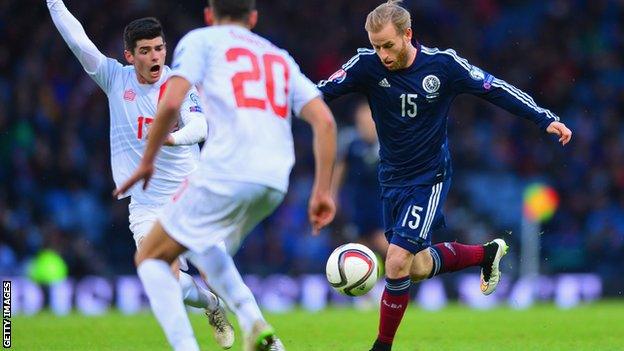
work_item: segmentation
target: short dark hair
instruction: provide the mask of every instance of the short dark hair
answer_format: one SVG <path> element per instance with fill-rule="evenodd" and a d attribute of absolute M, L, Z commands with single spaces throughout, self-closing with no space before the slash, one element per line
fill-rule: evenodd
<path fill-rule="evenodd" d="M 162 37 L 164 42 L 164 35 L 162 26 L 159 20 L 153 17 L 139 18 L 131 22 L 125 27 L 123 36 L 125 49 L 129 51 L 133 52 L 137 45 L 137 41 L 145 39 L 153 39 L 158 37 Z"/>
<path fill-rule="evenodd" d="M 228 18 L 232 20 L 238 21 L 242 21 L 246 20 L 252 11 L 255 10 L 256 0 L 209 0 L 208 3 L 209 7 L 212 8 L 214 13 L 217 18 Z"/>

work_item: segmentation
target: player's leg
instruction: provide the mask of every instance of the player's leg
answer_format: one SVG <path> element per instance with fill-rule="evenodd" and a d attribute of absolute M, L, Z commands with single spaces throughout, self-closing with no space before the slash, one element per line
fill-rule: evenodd
<path fill-rule="evenodd" d="M 410 273 L 411 279 L 415 282 L 433 277 L 440 274 L 462 270 L 469 267 L 477 266 L 481 267 L 481 291 L 487 295 L 491 294 L 496 288 L 500 279 L 501 275 L 499 267 L 501 258 L 507 253 L 508 247 L 504 240 L 499 238 L 487 243 L 483 245 L 467 245 L 454 242 L 445 242 L 434 245 L 427 249 L 423 250 L 417 254 L 413 263 Z"/>
<path fill-rule="evenodd" d="M 195 282 L 190 275 L 180 270 L 180 263 L 185 259 L 176 260 L 172 263 L 171 268 L 179 282 L 183 292 L 184 300 L 185 304 L 189 306 L 211 310 L 215 309 L 218 305 L 218 300 L 216 296 L 205 289 L 201 289 Z M 157 219 L 160 207 L 154 206 L 150 206 L 142 205 L 132 202 L 129 206 L 129 214 L 130 230 L 132 231 L 137 251 L 141 250 L 142 244 L 145 237 L 150 231 Z M 184 267 L 185 271 L 189 267 Z M 186 266 L 186 262 L 182 265 Z"/>
<path fill-rule="evenodd" d="M 414 255 L 409 251 L 404 248 L 393 243 L 390 243 L 386 256 L 385 264 L 386 274 L 386 284 L 381 298 L 380 311 L 380 320 L 379 324 L 378 335 L 372 350 L 390 350 L 393 342 L 394 337 L 409 303 L 409 291 L 411 284 L 409 275 L 410 269 Z"/>
<path fill-rule="evenodd" d="M 269 188 L 255 184 L 222 181 L 198 186 L 191 185 L 192 191 L 179 198 L 177 202 L 166 209 L 161 218 L 163 225 L 175 239 L 191 249 L 185 256 L 205 275 L 210 286 L 226 303 L 237 316 L 245 336 L 246 350 L 280 349 L 273 330 L 264 319 L 249 288 L 245 285 L 236 268 L 231 257 L 219 244 L 227 239 L 228 243 L 238 242 L 261 220 L 273 211 L 282 200 L 283 194 Z M 196 202 L 187 199 L 200 196 Z M 251 344 L 246 341 L 253 338 Z"/>
<path fill-rule="evenodd" d="M 497 239 L 483 245 L 467 245 L 455 242 L 444 242 L 433 245 L 417 253 L 413 262 L 410 272 L 411 279 L 415 282 L 433 277 L 439 274 L 459 271 L 469 267 L 477 266 L 481 267 L 481 291 L 486 295 L 491 293 L 495 290 L 500 278 L 499 262 L 507 251 L 507 246 L 503 239 Z M 444 227 L 444 217 L 442 213 L 442 208 L 450 187 L 450 181 L 446 181 L 435 186 L 432 192 L 437 194 L 437 206 L 427 212 L 433 216 L 425 220 L 425 225 L 429 224 L 424 230 L 429 231 L 425 235 L 429 238 L 432 231 Z"/>
<path fill-rule="evenodd" d="M 218 345 L 226 349 L 231 347 L 234 342 L 234 329 L 227 319 L 227 315 L 224 309 L 220 304 L 217 296 L 210 291 L 199 286 L 191 276 L 185 272 L 188 268 L 186 261 L 182 256 L 171 264 L 171 268 L 179 283 L 182 290 L 183 302 L 188 306 L 199 308 L 203 308 L 209 323 L 213 330 L 213 335 Z M 138 251 L 140 251 L 145 237 L 149 232 L 153 226 L 160 211 L 160 207 L 141 205 L 131 202 L 129 209 L 130 214 L 129 218 L 131 231 Z"/>
<path fill-rule="evenodd" d="M 182 290 L 170 268 L 171 263 L 186 249 L 167 234 L 158 221 L 142 242 L 141 250 L 136 253 L 135 260 L 139 277 L 142 282 L 150 302 L 151 308 L 164 331 L 167 338 L 174 350 L 199 350 L 195 337 L 182 300 Z"/>
<path fill-rule="evenodd" d="M 377 337 L 371 351 L 382 351 L 391 350 L 393 340 L 409 302 L 409 290 L 411 285 L 410 272 L 413 262 L 415 253 L 419 252 L 427 243 L 426 239 L 419 236 L 420 231 L 426 220 L 421 218 L 421 212 L 427 212 L 427 204 L 431 205 L 430 199 L 435 199 L 435 194 L 428 188 L 409 187 L 411 188 L 384 188 L 382 192 L 383 218 L 387 237 L 390 244 L 387 251 L 385 263 L 386 277 L 386 285 L 381 299 L 379 327 Z"/>
<path fill-rule="evenodd" d="M 255 335 L 257 342 L 262 343 L 265 338 L 274 338 L 274 330 L 269 326 L 261 312 L 251 291 L 244 283 L 235 265 L 231 256 L 219 248 L 214 247 L 202 254 L 189 253 L 188 257 L 193 264 L 205 272 L 209 280 L 211 288 L 223 299 L 228 306 L 237 316 L 241 329 L 245 335 Z"/>
<path fill-rule="evenodd" d="M 195 301 L 200 300 L 199 308 L 204 308 L 204 315 L 208 318 L 208 322 L 213 330 L 213 336 L 218 345 L 225 349 L 229 349 L 233 346 L 235 339 L 235 333 L 234 328 L 228 319 L 224 304 L 213 292 L 198 285 L 192 277 L 181 270 L 180 282 L 183 287 L 182 279 L 190 279 L 192 284 L 194 285 L 194 289 L 189 289 L 190 294 L 195 291 L 199 291 L 203 295 L 199 297 L 193 297 L 185 296 L 185 304 L 189 305 Z M 210 287 L 207 277 L 202 271 L 198 269 L 202 279 L 207 286 Z M 202 296 L 209 296 L 211 301 L 205 301 Z M 180 255 L 180 259 L 186 262 L 186 258 Z M 225 250 L 225 246 L 222 242 L 220 246 Z M 182 274 L 187 275 L 184 278 Z"/>

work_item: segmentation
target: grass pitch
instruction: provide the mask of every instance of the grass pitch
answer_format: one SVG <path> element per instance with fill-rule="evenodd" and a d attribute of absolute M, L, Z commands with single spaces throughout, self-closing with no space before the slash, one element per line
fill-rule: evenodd
<path fill-rule="evenodd" d="M 450 306 L 436 312 L 429 312 L 414 308 L 408 310 L 396 337 L 394 351 L 457 350 L 589 350 L 593 351 L 614 350 L 624 350 L 624 301 L 607 301 L 583 306 L 568 310 L 560 310 L 551 305 L 542 305 L 523 311 L 517 311 L 507 308 L 479 311 L 456 305 Z M 68 316 L 60 317 L 45 313 L 33 316 L 17 316 L 13 318 L 13 350 L 169 350 L 165 338 L 156 321 L 150 313 L 128 316 L 113 312 L 104 316 L 88 317 L 73 314 Z M 352 309 L 331 309 L 316 313 L 297 311 L 285 314 L 267 315 L 268 320 L 273 324 L 289 351 L 347 351 L 368 350 L 376 334 L 377 322 L 377 311 L 359 311 Z M 206 319 L 201 315 L 192 315 L 191 319 L 202 350 L 219 350 L 213 340 Z M 240 339 L 232 350 L 241 350 Z"/>

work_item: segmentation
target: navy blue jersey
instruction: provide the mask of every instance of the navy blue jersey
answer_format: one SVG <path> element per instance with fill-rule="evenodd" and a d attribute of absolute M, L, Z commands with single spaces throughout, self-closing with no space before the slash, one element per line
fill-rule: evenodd
<path fill-rule="evenodd" d="M 378 175 L 381 185 L 390 187 L 420 184 L 434 184 L 451 176 L 451 167 L 447 136 L 447 115 L 453 99 L 459 94 L 468 93 L 482 98 L 516 115 L 529 119 L 545 130 L 551 122 L 559 119 L 553 113 L 536 105 L 533 99 L 521 90 L 471 64 L 465 59 L 458 56 L 454 50 L 443 50 L 417 45 L 418 52 L 411 67 L 395 71 L 387 70 L 372 49 L 362 49 L 327 80 L 320 82 L 318 86 L 327 101 L 357 91 L 366 95 L 376 124 L 380 145 L 380 160 Z"/>

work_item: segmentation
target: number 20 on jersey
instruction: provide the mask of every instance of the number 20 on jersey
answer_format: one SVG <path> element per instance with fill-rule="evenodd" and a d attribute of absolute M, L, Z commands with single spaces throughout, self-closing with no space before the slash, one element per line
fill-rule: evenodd
<path fill-rule="evenodd" d="M 265 53 L 260 57 L 247 48 L 230 48 L 226 53 L 226 60 L 229 62 L 238 62 L 244 60 L 248 60 L 251 64 L 251 69 L 237 72 L 233 75 L 231 81 L 235 95 L 236 103 L 239 108 L 256 108 L 264 110 L 271 108 L 276 115 L 282 118 L 287 118 L 289 110 L 288 102 L 289 82 L 289 67 L 285 59 L 281 56 L 269 53 Z M 245 90 L 245 82 L 262 82 L 264 76 L 266 98 L 252 97 Z M 283 104 L 278 103 L 277 94 L 283 94 Z M 281 67 L 281 75 L 275 68 Z M 282 86 L 284 90 L 276 88 Z M 262 63 L 262 69 L 260 66 L 260 60 Z"/>

